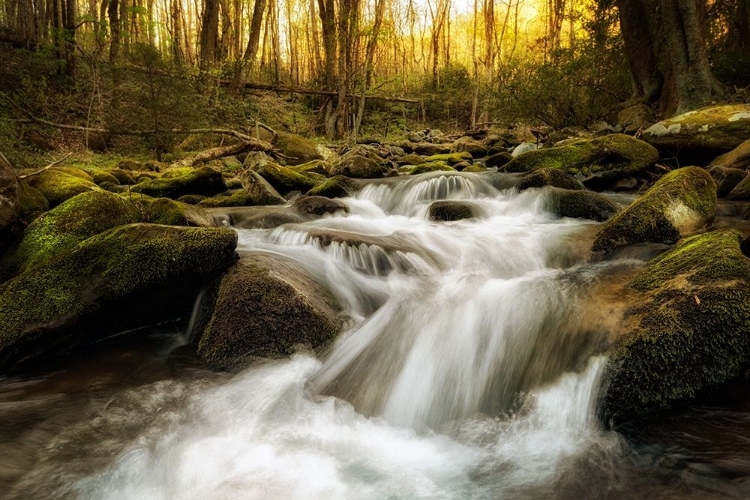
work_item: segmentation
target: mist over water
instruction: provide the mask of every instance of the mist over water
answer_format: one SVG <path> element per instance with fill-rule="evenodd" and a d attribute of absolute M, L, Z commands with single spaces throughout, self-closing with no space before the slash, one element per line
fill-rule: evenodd
<path fill-rule="evenodd" d="M 372 183 L 346 201 L 351 212 L 271 229 L 239 230 L 239 252 L 249 258 L 254 251 L 295 260 L 332 293 L 340 307 L 343 331 L 324 355 L 301 352 L 287 360 L 263 362 L 232 376 L 191 372 L 185 377 L 140 384 L 114 395 L 104 406 L 61 431 L 38 462 L 15 485 L 10 498 L 32 498 L 36 492 L 55 492 L 54 498 L 117 499 L 325 499 L 626 498 L 709 498 L 724 487 L 708 481 L 687 487 L 684 473 L 667 474 L 653 481 L 640 479 L 663 467 L 652 455 L 639 453 L 617 433 L 604 430 L 596 415 L 607 358 L 602 354 L 620 317 L 624 302 L 612 299 L 613 281 L 643 264 L 635 259 L 586 264 L 585 254 L 594 222 L 557 218 L 547 210 L 547 190 L 497 190 L 481 175 L 437 173 L 395 182 Z M 429 221 L 428 204 L 442 198 L 474 203 L 480 217 L 454 222 Z M 65 456 L 105 446 L 110 458 L 80 464 L 72 471 Z"/>

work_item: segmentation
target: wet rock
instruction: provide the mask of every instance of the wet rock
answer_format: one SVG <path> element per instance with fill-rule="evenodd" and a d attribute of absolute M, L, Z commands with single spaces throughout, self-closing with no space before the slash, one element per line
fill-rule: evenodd
<path fill-rule="evenodd" d="M 221 173 L 209 167 L 202 167 L 184 172 L 165 173 L 162 178 L 144 180 L 131 188 L 131 192 L 140 193 L 157 198 L 165 197 L 175 199 L 185 195 L 192 194 L 211 196 L 226 191 L 227 186 Z"/>
<path fill-rule="evenodd" d="M 27 271 L 0 286 L 0 345 L 0 370 L 6 370 L 21 363 L 72 350 L 81 345 L 99 340 L 117 332 L 175 318 L 189 315 L 199 287 L 206 278 L 220 271 L 233 261 L 237 237 L 233 230 L 218 228 L 192 228 L 146 224 L 133 224 L 114 228 L 87 239 L 72 250 Z"/>
<path fill-rule="evenodd" d="M 597 234 L 592 248 L 594 252 L 608 253 L 618 247 L 645 242 L 672 244 L 676 242 L 684 235 L 704 227 L 713 220 L 717 201 L 715 183 L 708 172 L 698 167 L 686 167 L 669 172 L 642 196 L 607 222 Z"/>
<path fill-rule="evenodd" d="M 307 196 L 322 196 L 330 198 L 345 197 L 351 196 L 358 188 L 357 183 L 348 177 L 341 175 L 337 175 L 326 180 L 320 183 L 306 193 Z"/>
<path fill-rule="evenodd" d="M 473 173 L 484 172 L 488 170 L 485 166 L 478 163 L 477 163 L 467 166 L 460 171 L 468 173 Z"/>
<path fill-rule="evenodd" d="M 84 192 L 101 190 L 98 186 L 89 180 L 63 172 L 53 168 L 34 175 L 30 176 L 25 179 L 30 186 L 38 191 L 48 200 L 50 207 L 54 207 L 71 198 Z"/>
<path fill-rule="evenodd" d="M 397 163 L 400 165 L 419 165 L 426 162 L 424 157 L 420 155 L 414 154 L 410 154 L 399 157 Z"/>
<path fill-rule="evenodd" d="M 539 168 L 523 175 L 516 186 L 519 191 L 531 188 L 539 188 L 549 186 L 570 190 L 584 190 L 583 185 L 573 176 L 555 168 Z"/>
<path fill-rule="evenodd" d="M 447 200 L 437 201 L 431 203 L 428 209 L 429 219 L 437 221 L 453 221 L 478 217 L 478 213 L 476 207 L 472 204 L 466 202 Z"/>
<path fill-rule="evenodd" d="M 295 191 L 305 192 L 319 183 L 324 177 L 317 174 L 309 173 L 299 173 L 287 167 L 283 167 L 273 163 L 266 164 L 252 168 L 256 172 L 272 186 L 279 194 L 284 195 L 290 192 Z M 241 177 L 247 182 L 246 176 Z M 257 186 L 259 190 L 264 189 L 259 186 Z"/>
<path fill-rule="evenodd" d="M 430 172 L 443 171 L 448 171 L 452 172 L 456 170 L 445 163 L 441 161 L 437 161 L 433 162 L 429 162 L 425 163 L 415 166 L 408 171 L 412 175 L 417 175 Z"/>
<path fill-rule="evenodd" d="M 141 211 L 142 221 L 155 224 L 196 227 L 212 227 L 217 225 L 214 220 L 204 209 L 185 203 L 165 198 L 154 199 L 146 197 L 142 200 L 138 198 L 130 198 L 137 203 L 142 203 Z"/>
<path fill-rule="evenodd" d="M 452 145 L 452 149 L 456 152 L 465 152 L 470 154 L 474 158 L 481 158 L 487 155 L 487 148 L 480 142 L 467 135 L 456 140 Z"/>
<path fill-rule="evenodd" d="M 718 167 L 738 169 L 747 169 L 750 165 L 750 138 L 731 151 L 716 158 L 710 163 L 709 167 Z"/>
<path fill-rule="evenodd" d="M 734 230 L 720 230 L 684 239 L 676 247 L 653 259 L 629 286 L 640 294 L 635 303 L 625 314 L 622 327 L 611 354 L 608 388 L 604 401 L 605 415 L 616 425 L 630 418 L 692 398 L 700 391 L 715 387 L 745 373 L 750 366 L 750 285 L 750 260 L 741 251 L 741 235 Z"/>
<path fill-rule="evenodd" d="M 501 167 L 509 162 L 513 159 L 513 155 L 509 153 L 504 151 L 491 156 L 485 161 L 485 165 L 490 168 L 497 167 Z"/>
<path fill-rule="evenodd" d="M 555 168 L 574 175 L 585 176 L 595 175 L 599 179 L 613 184 L 619 179 L 641 174 L 648 168 L 653 166 L 658 158 L 658 153 L 655 148 L 644 142 L 622 134 L 615 134 L 590 140 L 579 140 L 568 145 L 527 152 L 516 157 L 501 169 L 507 172 L 526 172 L 540 167 Z"/>
<path fill-rule="evenodd" d="M 525 153 L 538 150 L 540 147 L 538 143 L 534 142 L 524 142 L 517 145 L 513 150 L 511 154 L 514 158 Z"/>
<path fill-rule="evenodd" d="M 618 212 L 618 206 L 610 200 L 602 195 L 594 192 L 581 190 L 572 190 L 556 188 L 552 188 L 549 193 L 548 209 L 552 212 L 561 217 L 565 217 L 587 219 L 597 221 L 605 221 Z"/>
<path fill-rule="evenodd" d="M 352 156 L 342 158 L 340 162 L 334 166 L 330 173 L 334 176 L 341 175 L 348 177 L 363 179 L 372 178 L 379 178 L 383 177 L 383 169 L 376 161 L 366 157 L 358 155 L 350 155 Z"/>
<path fill-rule="evenodd" d="M 305 196 L 297 199 L 293 205 L 293 208 L 304 215 L 313 216 L 321 216 L 327 214 L 332 214 L 340 211 L 345 213 L 349 213 L 349 207 L 345 203 L 321 196 Z"/>
<path fill-rule="evenodd" d="M 453 165 L 452 168 L 457 171 L 464 171 L 464 170 L 472 165 L 472 163 L 466 161 L 462 161 Z"/>
<path fill-rule="evenodd" d="M 286 200 L 274 189 L 272 185 L 268 182 L 258 173 L 249 169 L 241 175 L 240 179 L 244 188 L 254 205 L 276 205 L 285 204 Z"/>
<path fill-rule="evenodd" d="M 214 293 L 216 298 L 212 314 L 198 341 L 198 357 L 214 367 L 229 368 L 241 366 L 254 357 L 283 357 L 292 354 L 298 346 L 303 345 L 316 349 L 326 346 L 334 339 L 340 329 L 332 297 L 303 269 L 291 261 L 264 255 L 247 255 L 224 273 Z"/>
<path fill-rule="evenodd" d="M 285 160 L 288 165 L 299 165 L 310 161 L 324 158 L 318 150 L 316 143 L 295 134 L 282 132 L 278 132 L 276 140 L 273 145 L 280 150 L 285 156 Z"/>
<path fill-rule="evenodd" d="M 643 139 L 656 147 L 674 150 L 694 150 L 729 151 L 739 146 L 750 137 L 750 104 L 731 104 L 706 107 L 685 113 L 656 123 L 643 133 Z"/>
<path fill-rule="evenodd" d="M 720 198 L 726 198 L 738 184 L 747 176 L 747 172 L 740 169 L 717 166 L 713 166 L 708 170 L 710 174 L 714 179 L 717 185 L 717 196 Z"/>
<path fill-rule="evenodd" d="M 628 177 L 619 180 L 611 187 L 612 191 L 618 192 L 627 191 L 631 191 L 636 190 L 639 186 L 639 182 L 637 178 L 633 177 Z"/>

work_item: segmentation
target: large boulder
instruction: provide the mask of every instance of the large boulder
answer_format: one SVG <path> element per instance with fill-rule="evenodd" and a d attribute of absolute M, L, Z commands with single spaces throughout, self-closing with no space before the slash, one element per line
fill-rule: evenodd
<path fill-rule="evenodd" d="M 72 250 L 23 273 L 0 286 L 0 370 L 8 369 L 21 362 L 29 361 L 98 340 L 117 332 L 171 319 L 189 316 L 197 292 L 204 281 L 229 265 L 234 259 L 237 236 L 233 230 L 220 228 L 192 228 L 144 224 L 133 224 L 115 228 L 87 239 Z"/>
<path fill-rule="evenodd" d="M 252 170 L 244 171 L 240 178 L 244 189 L 252 200 L 254 205 L 276 205 L 285 204 L 286 200 L 280 195 L 266 179 L 257 172 Z"/>
<path fill-rule="evenodd" d="M 293 208 L 303 215 L 308 216 L 321 216 L 338 212 L 349 213 L 349 206 L 342 202 L 321 196 L 304 196 L 297 199 L 293 204 Z"/>
<path fill-rule="evenodd" d="M 324 177 L 313 173 L 300 173 L 295 171 L 290 168 L 281 166 L 274 163 L 268 163 L 252 169 L 256 172 L 272 186 L 276 191 L 282 195 L 293 191 L 298 191 L 305 192 L 317 185 Z M 249 177 L 247 177 L 244 182 L 249 186 L 250 184 Z M 252 193 L 257 194 L 254 188 Z"/>
<path fill-rule="evenodd" d="M 344 197 L 349 197 L 357 191 L 358 187 L 355 181 L 343 175 L 337 175 L 323 181 L 306 193 L 307 196 L 323 196 L 331 198 Z"/>
<path fill-rule="evenodd" d="M 684 235 L 704 227 L 713 220 L 717 201 L 715 182 L 704 169 L 697 167 L 685 167 L 671 172 L 664 176 L 642 196 L 603 225 L 602 229 L 597 233 L 592 247 L 592 251 L 607 253 L 618 247 L 645 242 L 673 244 Z"/>
<path fill-rule="evenodd" d="M 604 401 L 605 414 L 614 424 L 695 396 L 699 391 L 716 386 L 743 374 L 750 366 L 750 261 L 740 250 L 741 234 L 732 230 L 722 230 L 685 238 L 675 248 L 651 260 L 629 286 L 640 294 L 635 303 L 625 314 L 621 332 L 614 345 L 610 366 L 608 389 Z"/>
<path fill-rule="evenodd" d="M 215 298 L 213 312 L 198 340 L 198 355 L 205 363 L 224 368 L 239 366 L 253 357 L 268 357 L 277 358 L 292 354 L 298 345 L 306 345 L 315 349 L 328 345 L 338 333 L 339 325 L 332 297 L 300 266 L 290 261 L 275 257 L 252 254 L 242 258 L 222 276 L 217 288 L 212 294 Z"/>
<path fill-rule="evenodd" d="M 151 199 L 145 198 L 149 201 L 144 201 L 141 210 L 142 221 L 154 224 L 196 227 L 212 227 L 218 225 L 212 216 L 207 213 L 204 209 L 179 201 L 167 198 Z M 135 197 L 125 195 L 126 199 L 133 200 Z"/>
<path fill-rule="evenodd" d="M 84 178 L 67 173 L 55 168 L 52 168 L 36 174 L 28 176 L 25 179 L 29 186 L 37 190 L 48 200 L 50 207 L 54 207 L 67 200 L 75 196 L 88 191 L 100 191 L 100 188 L 93 182 Z"/>
<path fill-rule="evenodd" d="M 750 139 L 748 139 L 731 151 L 716 158 L 710 163 L 709 167 L 720 167 L 746 170 L 750 165 Z M 750 124 L 748 127 L 750 134 Z"/>
<path fill-rule="evenodd" d="M 146 180 L 132 187 L 130 191 L 158 198 L 164 197 L 174 199 L 190 194 L 210 196 L 227 191 L 227 186 L 221 173 L 209 167 L 196 168 L 185 171 L 175 172 L 173 177 L 167 173 L 168 177 Z"/>
<path fill-rule="evenodd" d="M 487 155 L 487 148 L 480 142 L 469 136 L 463 136 L 456 140 L 452 145 L 452 149 L 457 152 L 465 152 L 470 154 L 474 158 L 481 158 Z"/>
<path fill-rule="evenodd" d="M 141 221 L 141 216 L 135 204 L 118 195 L 104 191 L 85 192 L 64 202 L 35 220 L 25 229 L 21 241 L 0 260 L 0 281 L 4 281 L 16 274 L 48 262 L 58 255 L 69 251 L 86 239 L 115 227 Z"/>
<path fill-rule="evenodd" d="M 692 111 L 658 122 L 643 132 L 643 139 L 656 147 L 677 151 L 693 151 L 698 150 L 721 151 L 729 151 L 737 147 L 750 137 L 750 104 L 733 104 L 707 107 Z"/>
<path fill-rule="evenodd" d="M 453 221 L 478 217 L 478 212 L 476 206 L 467 202 L 451 200 L 439 200 L 431 203 L 428 209 L 428 215 L 431 220 L 438 221 Z"/>
<path fill-rule="evenodd" d="M 286 163 L 290 165 L 297 165 L 318 159 L 324 159 L 318 150 L 316 143 L 298 135 L 284 132 L 279 132 L 273 145 L 284 154 Z"/>
<path fill-rule="evenodd" d="M 644 142 L 623 134 L 614 134 L 590 140 L 577 140 L 567 145 L 531 151 L 520 154 L 500 169 L 507 172 L 526 172 L 539 168 L 555 168 L 570 174 L 585 177 L 593 176 L 603 184 L 612 184 L 620 179 L 640 174 L 654 165 L 658 158 L 658 153 L 656 149 Z"/>
<path fill-rule="evenodd" d="M 383 177 L 383 169 L 377 161 L 360 155 L 350 155 L 342 158 L 331 170 L 331 175 L 342 175 L 347 177 L 364 179 L 371 178 L 378 178 Z"/>
<path fill-rule="evenodd" d="M 552 212 L 561 217 L 588 219 L 596 221 L 605 221 L 618 212 L 618 206 L 610 200 L 601 194 L 589 191 L 579 190 L 572 190 L 556 188 L 551 188 L 549 192 L 548 205 L 548 209 Z"/>
<path fill-rule="evenodd" d="M 572 175 L 554 168 L 540 168 L 529 172 L 520 177 L 516 186 L 519 191 L 531 188 L 539 188 L 547 186 L 556 187 L 568 190 L 583 190 L 584 186 Z"/>

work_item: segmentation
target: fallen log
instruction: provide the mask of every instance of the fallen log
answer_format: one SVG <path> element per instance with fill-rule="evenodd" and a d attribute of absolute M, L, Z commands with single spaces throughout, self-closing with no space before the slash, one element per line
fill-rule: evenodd
<path fill-rule="evenodd" d="M 231 145 L 208 149 L 180 160 L 171 164 L 172 167 L 187 167 L 217 159 L 250 151 L 261 151 L 269 153 L 276 152 L 271 144 L 257 139 L 248 137 L 247 140 Z"/>
<path fill-rule="evenodd" d="M 244 84 L 244 88 L 249 89 L 279 92 L 284 92 L 311 95 L 334 96 L 338 95 L 337 91 L 320 90 L 303 87 L 283 85 L 272 85 L 248 82 Z M 397 102 L 414 104 L 418 104 L 420 100 L 398 97 L 392 97 L 376 95 L 364 95 L 365 100 L 378 100 L 388 102 Z M 347 93 L 345 97 L 361 99 L 361 94 L 357 94 Z M 226 86 L 232 85 L 230 81 L 222 80 L 220 84 Z"/>

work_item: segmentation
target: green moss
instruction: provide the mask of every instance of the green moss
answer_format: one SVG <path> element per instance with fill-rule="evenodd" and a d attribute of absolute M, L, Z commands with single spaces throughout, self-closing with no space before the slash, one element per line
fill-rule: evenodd
<path fill-rule="evenodd" d="M 8 252 L 1 261 L 0 277 L 4 280 L 18 273 L 48 262 L 55 257 L 70 250 L 86 239 L 114 227 L 140 221 L 140 215 L 135 206 L 117 195 L 106 192 L 86 192 L 69 199 L 50 211 L 43 214 L 27 227 L 19 244 Z"/>
<path fill-rule="evenodd" d="M 410 171 L 410 175 L 418 175 L 423 173 L 439 171 L 448 171 L 455 172 L 455 169 L 447 165 L 446 163 L 438 161 L 433 162 L 425 163 L 413 167 Z"/>
<path fill-rule="evenodd" d="M 188 204 L 195 205 L 208 198 L 204 197 L 206 196 L 198 195 L 185 195 L 181 197 L 180 197 L 177 201 Z"/>
<path fill-rule="evenodd" d="M 206 277 L 224 268 L 232 260 L 237 238 L 233 230 L 216 228 L 184 228 L 144 224 L 135 224 L 115 228 L 85 240 L 73 250 L 28 271 L 0 286 L 0 368 L 6 368 L 19 361 L 57 352 L 61 348 L 74 346 L 87 334 L 102 338 L 111 333 L 109 324 L 100 320 L 91 328 L 84 328 L 86 319 L 109 305 L 120 304 L 149 290 L 191 280 L 199 283 Z"/>
<path fill-rule="evenodd" d="M 549 190 L 549 210 L 561 217 L 565 217 L 586 219 L 598 221 L 605 221 L 617 212 L 618 208 L 612 201 L 600 194 L 594 192 L 579 190 L 572 190 L 553 188 Z"/>
<path fill-rule="evenodd" d="M 552 168 L 539 168 L 527 173 L 520 178 L 516 187 L 520 191 L 531 188 L 538 188 L 548 186 L 556 187 L 569 190 L 584 190 L 583 186 L 575 177 L 560 170 Z"/>
<path fill-rule="evenodd" d="M 554 168 L 573 175 L 587 176 L 596 174 L 603 179 L 619 179 L 637 174 L 654 165 L 659 156 L 656 149 L 644 142 L 622 134 L 615 134 L 590 140 L 579 140 L 567 145 L 531 151 L 521 154 L 500 168 L 507 172 L 526 172 L 539 168 Z"/>
<path fill-rule="evenodd" d="M 350 197 L 358 188 L 357 184 L 352 180 L 344 176 L 334 176 L 320 183 L 305 194 L 308 196 L 323 196 L 331 198 L 344 197 Z"/>
<path fill-rule="evenodd" d="M 275 189 L 282 194 L 297 190 L 304 192 L 309 190 L 318 184 L 322 178 L 316 174 L 303 174 L 290 169 L 271 163 L 258 166 L 253 170 L 258 173 Z"/>
<path fill-rule="evenodd" d="M 170 168 L 166 170 L 162 173 L 161 178 L 168 179 L 172 178 L 176 178 L 191 174 L 195 170 L 191 167 L 177 167 L 175 168 Z"/>
<path fill-rule="evenodd" d="M 398 160 L 399 165 L 419 165 L 426 162 L 425 157 L 415 154 L 409 154 L 401 157 Z"/>
<path fill-rule="evenodd" d="M 230 207 L 255 206 L 256 204 L 252 196 L 246 190 L 240 190 L 228 195 L 223 195 L 205 199 L 200 202 L 199 206 L 208 208 L 221 207 Z"/>
<path fill-rule="evenodd" d="M 87 172 L 80 168 L 69 166 L 59 166 L 54 168 L 55 170 L 86 180 L 92 182 L 94 181 L 93 177 Z"/>
<path fill-rule="evenodd" d="M 96 191 L 100 190 L 93 182 L 55 169 L 50 169 L 29 177 L 25 179 L 30 186 L 40 192 L 48 201 L 50 206 L 54 207 L 67 200 L 79 194 L 90 191 Z"/>
<path fill-rule="evenodd" d="M 191 169 L 189 173 L 181 176 L 170 178 L 162 178 L 147 180 L 136 185 L 131 188 L 132 192 L 141 193 L 155 197 L 165 197 L 175 199 L 188 194 L 196 194 L 209 196 L 226 191 L 227 187 L 221 174 L 209 167 L 203 167 L 196 169 Z"/>
<path fill-rule="evenodd" d="M 698 167 L 685 167 L 671 172 L 664 176 L 642 196 L 606 223 L 596 236 L 592 249 L 596 252 L 608 252 L 618 247 L 643 242 L 674 244 L 682 235 L 699 229 L 713 220 L 717 200 L 715 182 L 706 171 Z"/>
<path fill-rule="evenodd" d="M 314 160 L 300 165 L 289 167 L 289 169 L 295 172 L 302 174 L 312 175 L 314 177 L 318 175 L 325 177 L 327 176 L 331 168 L 331 166 L 326 162 L 322 160 Z"/>
<path fill-rule="evenodd" d="M 650 262 L 630 285 L 643 293 L 641 299 L 625 315 L 626 333 L 617 342 L 611 358 L 613 368 L 605 401 L 605 410 L 617 420 L 659 408 L 693 397 L 699 392 L 735 378 L 750 367 L 750 261 L 740 251 L 741 234 L 732 230 L 722 230 L 685 239 L 675 248 Z"/>
<path fill-rule="evenodd" d="M 45 197 L 37 190 L 28 185 L 26 181 L 20 179 L 19 203 L 18 207 L 19 213 L 19 218 L 24 221 L 29 222 L 49 209 L 49 203 Z"/>
<path fill-rule="evenodd" d="M 472 164 L 463 169 L 462 172 L 475 173 L 480 172 L 484 172 L 488 170 L 487 167 L 484 166 L 480 164 Z"/>
<path fill-rule="evenodd" d="M 297 135 L 289 133 L 279 132 L 273 145 L 284 153 L 287 164 L 293 165 L 297 165 L 318 159 L 323 159 L 317 150 L 317 146 L 314 142 Z"/>
<path fill-rule="evenodd" d="M 658 147 L 672 148 L 677 147 L 723 150 L 728 151 L 737 147 L 747 140 L 750 129 L 750 104 L 729 104 L 702 108 L 669 118 L 654 125 L 644 132 L 644 139 Z"/>
<path fill-rule="evenodd" d="M 131 173 L 125 170 L 115 168 L 113 169 L 107 170 L 107 174 L 108 173 L 116 178 L 119 182 L 119 184 L 126 184 L 131 185 L 136 183 L 135 179 Z"/>
<path fill-rule="evenodd" d="M 457 153 L 436 154 L 425 158 L 425 162 L 443 162 L 451 165 L 465 161 L 472 162 L 472 155 L 467 152 L 455 152 Z"/>

